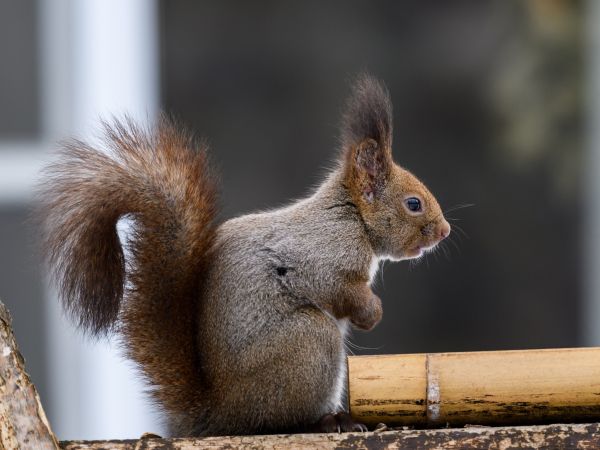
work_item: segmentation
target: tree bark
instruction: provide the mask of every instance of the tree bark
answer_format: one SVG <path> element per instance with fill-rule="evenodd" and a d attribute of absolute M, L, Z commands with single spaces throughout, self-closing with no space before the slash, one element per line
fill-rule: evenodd
<path fill-rule="evenodd" d="M 417 449 L 501 449 L 516 448 L 525 449 L 600 448 L 600 424 L 577 424 L 575 425 L 559 425 L 512 427 L 473 427 L 458 429 L 412 430 L 360 433 L 275 435 L 227 437 L 217 437 L 190 439 L 168 439 L 152 438 L 123 441 L 81 441 L 61 442 L 62 450 L 159 450 L 224 449 L 238 448 L 259 449 L 302 449 L 317 448 L 321 449 L 358 448 L 397 449 L 404 448 Z"/>
<path fill-rule="evenodd" d="M 59 449 L 57 441 L 51 430 L 36 390 L 24 368 L 24 360 L 18 349 L 12 330 L 10 316 L 4 304 L 0 300 L 0 449 Z"/>

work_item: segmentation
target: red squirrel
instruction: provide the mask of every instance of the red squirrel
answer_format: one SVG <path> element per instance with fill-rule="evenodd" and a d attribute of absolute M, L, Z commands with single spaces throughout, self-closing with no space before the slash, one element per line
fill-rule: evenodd
<path fill-rule="evenodd" d="M 47 167 L 40 189 L 43 248 L 65 308 L 79 325 L 93 335 L 119 334 L 129 358 L 137 363 L 148 384 L 152 397 L 164 412 L 171 436 L 193 436 L 310 431 L 367 430 L 351 419 L 342 403 L 345 383 L 345 340 L 349 325 L 370 331 L 382 318 L 382 302 L 369 288 L 381 259 L 400 260 L 419 257 L 449 235 L 451 229 L 432 193 L 413 175 L 392 160 L 392 106 L 386 86 L 368 74 L 356 78 L 341 122 L 339 162 L 311 196 L 280 209 L 242 216 L 217 224 L 215 176 L 207 160 L 207 145 L 195 141 L 185 130 L 163 117 L 149 130 L 127 119 L 104 123 L 104 150 L 75 139 L 64 144 L 59 159 Z M 126 260 L 116 224 L 124 215 L 133 219 L 133 232 L 126 245 L 131 255 Z"/>

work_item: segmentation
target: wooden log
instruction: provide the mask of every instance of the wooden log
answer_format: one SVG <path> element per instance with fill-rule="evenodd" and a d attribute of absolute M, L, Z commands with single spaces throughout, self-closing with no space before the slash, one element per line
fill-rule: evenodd
<path fill-rule="evenodd" d="M 0 449 L 59 449 L 58 443 L 51 430 L 36 390 L 24 368 L 24 360 L 18 349 L 12 330 L 10 316 L 4 304 L 0 300 Z"/>
<path fill-rule="evenodd" d="M 69 441 L 61 442 L 61 449 L 66 450 L 136 450 L 140 449 L 154 450 L 229 449 L 233 448 L 250 449 L 320 449 L 357 448 L 397 449 L 402 448 L 419 449 L 506 449 L 510 448 L 531 449 L 600 448 L 600 424 L 576 424 L 568 425 L 505 427 L 492 428 L 486 427 L 476 427 L 453 429 L 413 430 L 359 433 L 275 435 L 223 437 L 216 437 L 189 439 L 147 439 L 120 441 Z"/>
<path fill-rule="evenodd" d="M 448 425 L 480 424 L 484 425 L 600 421 L 600 348 L 566 349 L 402 355 L 348 357 L 350 412 L 355 419 L 368 425 L 384 422 L 389 425 L 443 426 Z"/>

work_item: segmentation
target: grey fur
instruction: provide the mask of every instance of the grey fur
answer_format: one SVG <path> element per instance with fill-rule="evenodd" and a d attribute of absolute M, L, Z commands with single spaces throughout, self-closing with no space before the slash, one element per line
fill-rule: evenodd
<path fill-rule="evenodd" d="M 201 423 L 173 423 L 176 434 L 197 434 L 242 433 L 249 429 L 261 431 L 292 430 L 300 424 L 313 424 L 324 414 L 343 410 L 342 400 L 345 372 L 344 342 L 348 319 L 336 319 L 327 309 L 325 293 L 337 294 L 350 271 L 368 278 L 374 255 L 366 238 L 359 214 L 345 190 L 339 173 L 334 173 L 312 197 L 279 210 L 239 217 L 226 222 L 218 228 L 214 260 L 208 275 L 205 294 L 199 316 L 200 347 L 211 351 L 203 352 L 207 379 L 219 380 L 217 401 L 211 402 L 208 394 L 205 410 L 210 411 Z M 286 267 L 285 275 L 278 269 Z"/>

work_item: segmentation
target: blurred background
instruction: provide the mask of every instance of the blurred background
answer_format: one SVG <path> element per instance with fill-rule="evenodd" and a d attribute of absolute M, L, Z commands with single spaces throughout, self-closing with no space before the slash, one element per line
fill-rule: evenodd
<path fill-rule="evenodd" d="M 162 432 L 155 410 L 146 400 L 132 365 L 120 359 L 118 343 L 86 340 L 66 322 L 34 256 L 34 237 L 26 225 L 36 174 L 62 137 L 93 135 L 99 116 L 127 112 L 142 120 L 151 120 L 161 109 L 172 113 L 210 143 L 212 157 L 220 171 L 223 194 L 223 218 L 285 204 L 310 192 L 331 165 L 336 151 L 337 123 L 351 76 L 366 69 L 387 82 L 394 102 L 395 160 L 418 175 L 431 189 L 450 218 L 455 230 L 445 248 L 417 263 L 386 264 L 375 286 L 386 310 L 383 321 L 373 332 L 353 334 L 356 354 L 460 351 L 600 345 L 600 33 L 600 2 L 560 0 L 422 1 L 244 1 L 58 0 L 0 1 L 0 297 L 12 311 L 16 336 L 59 439 L 135 437 L 146 431 Z"/>

